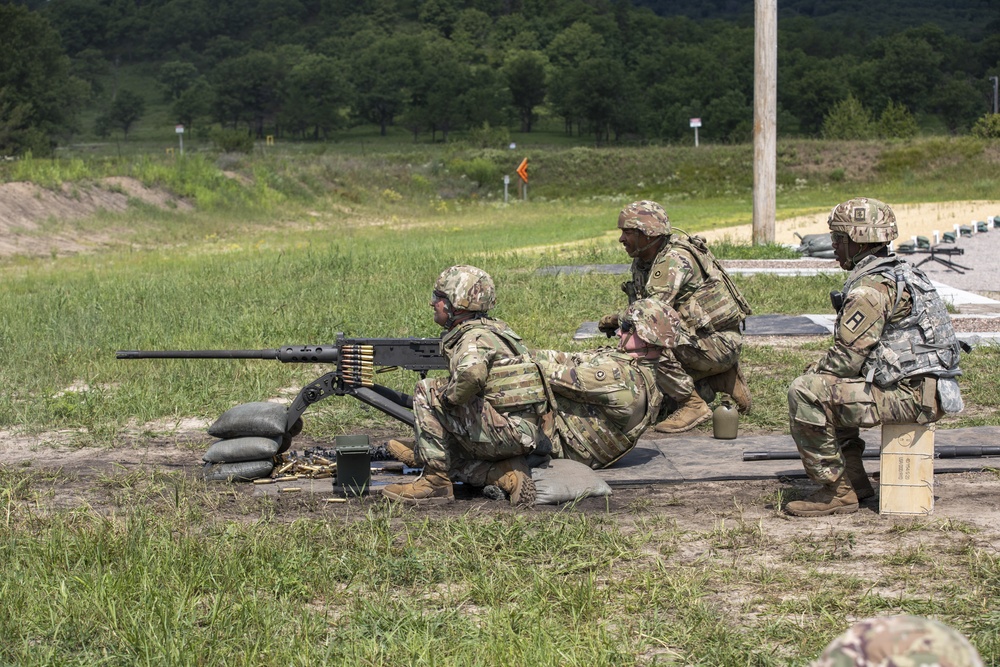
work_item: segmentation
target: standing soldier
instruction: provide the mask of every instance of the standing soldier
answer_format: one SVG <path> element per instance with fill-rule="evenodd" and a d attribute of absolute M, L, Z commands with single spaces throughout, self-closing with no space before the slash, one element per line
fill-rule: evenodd
<path fill-rule="evenodd" d="M 751 397 L 739 364 L 742 341 L 741 325 L 751 311 L 743 296 L 700 237 L 672 234 L 668 215 L 658 203 L 644 200 L 627 205 L 620 213 L 618 227 L 622 230 L 619 240 L 632 260 L 630 280 L 621 285 L 630 303 L 647 298 L 657 299 L 676 312 L 681 324 L 674 346 L 662 355 L 657 369 L 660 388 L 677 408 L 654 429 L 666 433 L 679 433 L 689 430 L 711 418 L 711 409 L 695 387 L 697 382 L 710 394 L 717 390 L 729 394 L 743 414 L 751 409 Z M 620 318 L 617 313 L 601 317 L 598 328 L 610 336 L 617 329 Z"/>
<path fill-rule="evenodd" d="M 963 406 L 958 386 L 960 347 L 944 304 L 926 275 L 889 251 L 887 244 L 899 235 L 892 208 L 877 199 L 855 198 L 833 208 L 828 220 L 836 258 L 843 269 L 850 271 L 842 292 L 830 295 L 838 312 L 833 347 L 801 376 L 793 381 L 788 392 L 790 429 L 809 477 L 823 486 L 805 499 L 787 503 L 786 512 L 796 516 L 819 516 L 857 511 L 860 500 L 875 495 L 863 465 L 862 456 L 865 445 L 858 430 L 884 423 L 930 423 L 945 413 L 960 412 Z"/>
<path fill-rule="evenodd" d="M 451 369 L 449 378 L 429 378 L 418 382 L 413 400 L 416 436 L 412 455 L 414 463 L 423 466 L 423 475 L 414 482 L 389 485 L 383 489 L 383 496 L 409 504 L 444 503 L 454 500 L 452 480 L 480 486 L 496 485 L 508 494 L 512 504 L 532 504 L 535 497 L 535 489 L 524 456 L 532 452 L 538 441 L 538 401 L 515 407 L 495 406 L 486 395 L 487 381 L 496 363 L 528 352 L 520 338 L 505 322 L 487 316 L 496 303 L 494 282 L 487 273 L 475 267 L 460 264 L 445 270 L 436 281 L 431 302 L 435 322 L 444 328 L 439 349 Z M 403 441 L 390 442 L 389 450 L 402 460 L 411 455 Z"/>

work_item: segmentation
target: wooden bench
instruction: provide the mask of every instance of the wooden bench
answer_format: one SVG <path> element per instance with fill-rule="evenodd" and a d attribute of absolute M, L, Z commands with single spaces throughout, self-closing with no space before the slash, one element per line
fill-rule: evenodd
<path fill-rule="evenodd" d="M 922 425 L 911 423 L 907 424 L 883 424 L 880 463 L 879 512 L 885 515 L 928 515 L 932 513 L 934 501 L 933 485 L 934 477 L 934 424 Z"/>

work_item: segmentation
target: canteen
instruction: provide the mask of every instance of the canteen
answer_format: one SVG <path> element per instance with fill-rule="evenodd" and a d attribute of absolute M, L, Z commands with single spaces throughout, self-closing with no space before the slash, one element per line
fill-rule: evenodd
<path fill-rule="evenodd" d="M 728 402 L 724 402 L 714 409 L 713 416 L 713 434 L 716 439 L 736 439 L 738 431 L 739 412 L 735 406 Z"/>

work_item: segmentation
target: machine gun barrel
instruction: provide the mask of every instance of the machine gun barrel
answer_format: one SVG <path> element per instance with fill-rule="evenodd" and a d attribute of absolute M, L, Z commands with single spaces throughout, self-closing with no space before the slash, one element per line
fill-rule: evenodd
<path fill-rule="evenodd" d="M 115 358 L 124 360 L 145 359 L 255 359 L 277 360 L 284 363 L 329 364 L 337 367 L 302 389 L 287 410 L 287 430 L 291 430 L 308 406 L 326 397 L 348 395 L 410 426 L 414 424 L 412 397 L 374 383 L 375 374 L 394 369 L 403 369 L 416 372 L 423 378 L 432 370 L 448 369 L 448 365 L 440 351 L 440 338 L 346 338 L 339 332 L 335 344 L 323 345 L 289 345 L 275 349 L 243 350 L 118 350 Z"/>
<path fill-rule="evenodd" d="M 156 350 L 152 351 L 132 350 L 120 350 L 116 352 L 116 359 L 257 359 L 278 360 L 284 363 L 336 363 L 340 355 L 338 346 L 332 344 L 315 346 L 291 345 L 276 349 L 242 350 Z"/>

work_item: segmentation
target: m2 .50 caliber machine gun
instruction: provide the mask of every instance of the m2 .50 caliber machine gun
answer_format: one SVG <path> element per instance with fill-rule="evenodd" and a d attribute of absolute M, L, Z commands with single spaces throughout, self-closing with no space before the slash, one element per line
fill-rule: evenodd
<path fill-rule="evenodd" d="M 439 338 L 345 338 L 342 333 L 337 333 L 337 343 L 329 345 L 290 345 L 275 349 L 245 350 L 165 350 L 155 351 L 121 350 L 116 352 L 116 359 L 260 359 L 277 360 L 284 363 L 335 364 L 337 369 L 325 374 L 302 389 L 287 409 L 286 433 L 291 433 L 295 425 L 309 406 L 329 396 L 351 396 L 410 426 L 414 425 L 411 396 L 374 383 L 374 374 L 397 369 L 415 371 L 424 379 L 430 370 L 447 369 L 447 365 L 439 350 Z"/>

